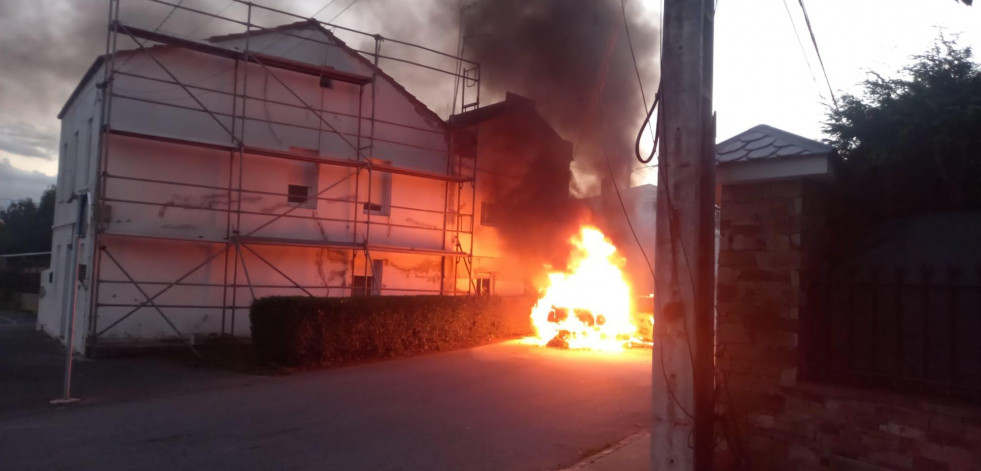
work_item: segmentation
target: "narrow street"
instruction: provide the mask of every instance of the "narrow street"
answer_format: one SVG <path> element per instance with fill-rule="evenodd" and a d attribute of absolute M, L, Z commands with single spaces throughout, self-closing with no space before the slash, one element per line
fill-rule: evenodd
<path fill-rule="evenodd" d="M 85 402 L 63 410 L 46 405 L 46 400 L 59 395 L 58 380 L 42 387 L 26 388 L 24 374 L 3 376 L 10 380 L 0 403 L 0 462 L 5 470 L 292 469 L 397 470 L 553 470 L 569 466 L 647 427 L 650 418 L 650 350 L 609 354 L 559 351 L 510 342 L 459 351 L 276 377 L 252 377 L 205 369 L 187 372 L 182 365 L 163 364 L 153 358 L 84 362 L 80 368 L 86 380 L 77 390 Z M 57 367 L 41 368 L 58 358 L 50 343 L 42 353 L 33 342 L 20 343 L 34 351 L 0 355 L 0 371 L 13 372 L 32 355 L 43 354 L 34 366 L 48 374 L 59 374 Z M 28 325 L 0 325 L 5 340 L 34 335 Z M 112 382 L 126 385 L 129 395 L 112 394 L 106 387 Z M 113 373 L 113 366 L 125 369 L 125 379 Z M 98 396 L 94 402 L 85 397 L 86 389 Z M 173 382 L 159 375 L 173 373 Z"/>

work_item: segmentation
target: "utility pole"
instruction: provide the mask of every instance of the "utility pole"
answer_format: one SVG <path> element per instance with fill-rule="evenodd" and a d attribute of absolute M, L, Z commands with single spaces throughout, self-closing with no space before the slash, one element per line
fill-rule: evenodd
<path fill-rule="evenodd" d="M 662 108 L 656 230 L 655 274 L 656 278 L 652 393 L 653 419 L 651 436 L 652 470 L 712 470 L 715 444 L 713 428 L 715 244 L 715 142 L 712 100 L 714 0 L 664 0 L 660 96 Z"/>

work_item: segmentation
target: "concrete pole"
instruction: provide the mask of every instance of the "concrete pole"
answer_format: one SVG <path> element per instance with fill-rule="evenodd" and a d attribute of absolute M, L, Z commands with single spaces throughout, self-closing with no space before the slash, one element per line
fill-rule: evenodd
<path fill-rule="evenodd" d="M 652 470 L 712 470 L 714 450 L 713 418 L 714 362 L 714 199 L 714 119 L 712 113 L 712 47 L 714 23 L 714 0 L 664 0 L 663 51 L 661 65 L 661 131 L 656 230 L 655 340 L 653 354 L 653 418 L 651 438 Z"/>

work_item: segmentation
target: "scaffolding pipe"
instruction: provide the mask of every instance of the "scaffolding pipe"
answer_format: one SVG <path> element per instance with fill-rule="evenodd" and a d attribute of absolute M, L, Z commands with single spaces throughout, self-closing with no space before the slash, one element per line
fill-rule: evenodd
<path fill-rule="evenodd" d="M 351 166 L 356 168 L 352 174 L 345 176 L 316 195 L 314 199 L 328 201 L 344 201 L 339 199 L 321 198 L 324 193 L 352 176 L 356 177 L 355 185 L 353 238 L 351 246 L 357 246 L 352 252 L 356 258 L 357 251 L 364 251 L 366 260 L 364 273 L 367 278 L 369 266 L 372 262 L 370 251 L 377 249 L 384 252 L 420 254 L 441 256 L 445 260 L 447 256 L 463 257 L 467 266 L 472 266 L 473 240 L 473 223 L 469 227 L 470 239 L 470 250 L 466 253 L 461 250 L 446 251 L 447 217 L 456 216 L 457 228 L 451 232 L 457 233 L 456 239 L 459 244 L 459 234 L 464 233 L 463 221 L 467 215 L 473 220 L 474 214 L 465 215 L 461 212 L 462 198 L 458 197 L 456 203 L 457 211 L 452 213 L 448 203 L 450 181 L 458 183 L 458 192 L 462 191 L 464 181 L 470 181 L 473 186 L 475 174 L 465 178 L 460 170 L 456 175 L 442 174 L 399 168 L 384 164 L 378 164 L 362 152 L 366 149 L 374 149 L 375 142 L 389 142 L 393 144 L 437 152 L 448 152 L 444 149 L 432 149 L 407 143 L 378 139 L 375 135 L 375 127 L 380 124 L 396 126 L 423 132 L 439 134 L 445 131 L 427 129 L 391 121 L 377 119 L 376 114 L 377 77 L 380 73 L 377 67 L 380 59 L 386 59 L 411 64 L 425 69 L 448 74 L 464 80 L 465 84 L 478 84 L 479 76 L 476 67 L 462 74 L 454 73 L 422 63 L 381 55 L 381 41 L 388 40 L 398 44 L 416 48 L 477 66 L 478 63 L 432 49 L 409 43 L 321 22 L 315 22 L 320 25 L 373 37 L 375 41 L 374 53 L 369 53 L 348 48 L 361 54 L 373 56 L 373 65 L 371 77 L 361 76 L 323 67 L 317 67 L 303 63 L 258 53 L 251 50 L 250 39 L 254 26 L 257 30 L 268 31 L 275 29 L 252 24 L 253 7 L 301 18 L 290 13 L 241 0 L 233 0 L 248 7 L 246 22 L 230 19 L 173 3 L 159 0 L 147 0 L 149 1 L 244 25 L 245 29 L 245 51 L 232 50 L 213 45 L 178 38 L 125 25 L 119 21 L 119 0 L 110 0 L 110 4 L 106 45 L 107 59 L 104 65 L 103 99 L 100 122 L 100 151 L 97 186 L 95 193 L 98 197 L 97 209 L 101 209 L 101 203 L 114 200 L 105 197 L 110 179 L 115 178 L 134 181 L 143 181 L 168 185 L 204 188 L 210 185 L 177 182 L 110 175 L 109 162 L 110 134 L 167 141 L 175 144 L 218 149 L 229 152 L 228 174 L 229 182 L 228 187 L 217 187 L 211 188 L 226 192 L 228 197 L 226 215 L 226 235 L 223 241 L 208 241 L 178 237 L 173 238 L 109 233 L 98 227 L 94 231 L 96 247 L 99 255 L 94 262 L 93 293 L 97 293 L 100 282 L 113 283 L 113 280 L 101 280 L 100 260 L 102 251 L 114 262 L 146 299 L 131 310 L 102 330 L 98 332 L 97 319 L 98 308 L 112 305 L 98 303 L 98 294 L 94 294 L 92 299 L 91 340 L 95 341 L 99 337 L 142 308 L 149 306 L 156 310 L 179 336 L 183 336 L 176 327 L 162 311 L 156 299 L 176 286 L 196 286 L 204 284 L 182 283 L 185 279 L 220 255 L 225 254 L 225 261 L 221 285 L 222 289 L 222 330 L 224 334 L 226 308 L 232 309 L 230 333 L 234 336 L 235 328 L 236 310 L 243 308 L 237 303 L 238 273 L 238 265 L 240 261 L 248 284 L 250 295 L 255 299 L 255 286 L 252 282 L 241 247 L 243 240 L 280 219 L 289 215 L 296 207 L 274 217 L 245 235 L 241 235 L 243 214 L 256 214 L 243 210 L 243 194 L 272 194 L 272 192 L 249 191 L 244 188 L 244 166 L 246 154 L 258 156 L 313 161 L 317 164 Z M 320 120 L 320 125 L 317 129 L 319 140 L 324 124 L 350 146 L 350 142 L 343 136 L 351 133 L 341 133 L 326 120 L 323 101 L 316 110 L 308 104 L 269 67 L 310 75 L 326 76 L 339 81 L 360 85 L 358 117 L 357 145 L 353 146 L 358 159 L 363 161 L 344 162 L 326 159 L 315 159 L 295 153 L 268 149 L 250 148 L 244 144 L 246 140 L 246 126 L 249 121 L 254 121 L 300 128 L 305 127 L 289 123 L 274 123 L 269 120 L 265 120 L 249 118 L 246 111 L 248 100 L 253 99 L 257 101 L 309 111 Z M 185 107 L 197 112 L 206 112 L 227 133 L 232 145 L 226 146 L 180 140 L 112 129 L 111 102 L 113 96 L 150 103 L 154 101 L 114 93 L 112 85 L 116 73 L 140 79 L 174 84 L 180 87 L 200 108 Z M 442 232 L 441 250 L 417 249 L 401 247 L 374 246 L 370 244 L 372 189 L 372 177 L 375 171 L 399 174 L 416 177 L 443 180 L 444 184 L 444 202 L 442 211 L 393 205 L 388 206 L 397 209 L 430 213 L 442 213 L 442 226 L 427 227 L 375 222 L 376 224 L 409 229 L 437 230 Z M 223 249 L 212 255 L 173 282 L 154 282 L 166 285 L 161 291 L 150 297 L 142 288 L 126 271 L 102 244 L 100 239 L 104 236 L 137 237 L 195 242 L 219 243 L 223 245 Z M 233 98 L 231 114 L 210 110 L 191 90 L 197 90 L 225 95 L 230 95 L 223 90 L 208 89 L 190 84 L 185 84 L 155 57 L 152 51 L 137 39 L 138 37 L 149 41 L 174 45 L 196 51 L 234 59 L 234 88 L 231 94 Z M 115 70 L 115 56 L 117 49 L 119 32 L 124 32 L 135 42 L 141 52 L 145 52 L 169 77 L 171 81 Z M 248 91 L 248 81 L 250 62 L 258 65 L 284 87 L 302 106 L 271 100 L 267 97 L 250 97 Z M 357 239 L 359 219 L 358 213 L 361 209 L 358 196 L 360 187 L 360 176 L 362 168 L 368 171 L 368 202 L 363 239 L 359 244 Z M 364 84 L 372 83 L 369 146 L 361 148 L 362 136 Z M 330 247 L 338 244 L 319 244 L 315 242 L 251 238 L 252 242 L 270 245 L 296 245 L 316 247 Z M 246 248 L 298 288 L 311 295 L 306 286 L 297 282 L 247 245 Z M 237 256 L 233 257 L 233 280 L 229 286 L 228 260 L 232 244 Z M 342 47 L 322 41 L 292 35 L 283 31 L 284 35 L 296 37 L 301 40 L 318 42 L 333 47 Z M 233 183 L 236 165 L 234 156 L 237 152 L 239 157 L 237 189 Z M 178 205 L 136 201 L 128 201 L 133 204 L 150 204 L 175 207 L 183 207 Z M 434 290 L 393 289 L 394 292 L 428 292 Z M 238 89 L 239 70 L 242 70 L 242 91 L 240 96 Z M 222 120 L 231 117 L 231 132 L 227 128 Z M 236 192 L 238 196 L 234 209 L 231 197 Z M 232 289 L 231 307 L 228 302 L 228 288 Z M 163 105 L 183 108 L 173 103 L 160 103 Z M 235 212 L 235 223 L 232 225 L 231 212 Z M 438 292 L 442 293 L 444 289 L 442 280 Z M 475 185 L 472 196 L 472 206 L 475 200 Z M 207 309 L 211 306 L 187 306 Z M 215 209 L 189 207 L 188 209 Z M 243 101 L 241 107 L 238 106 L 239 100 Z M 313 216 L 305 219 L 319 219 Z M 350 222 L 345 219 L 336 222 Z M 332 218 L 319 218 L 327 221 Z M 241 60 L 245 67 L 239 66 Z M 470 284 L 473 284 L 471 272 Z M 350 115 L 340 113 L 346 117 Z"/>
<path fill-rule="evenodd" d="M 186 338 L 182 332 L 174 325 L 162 310 L 157 306 L 146 292 L 132 277 L 129 273 L 112 254 L 108 249 L 103 248 L 103 251 L 126 278 L 130 280 L 134 286 L 147 301 L 152 308 L 161 316 L 172 330 L 177 334 L 178 338 L 185 341 L 193 354 L 199 358 L 203 358 L 194 346 L 191 338 Z"/>

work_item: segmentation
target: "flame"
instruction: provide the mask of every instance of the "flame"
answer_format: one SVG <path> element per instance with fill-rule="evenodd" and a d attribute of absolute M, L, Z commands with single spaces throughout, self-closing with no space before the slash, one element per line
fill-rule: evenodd
<path fill-rule="evenodd" d="M 553 341 L 566 342 L 569 348 L 614 351 L 622 350 L 623 344 L 636 334 L 637 328 L 631 320 L 632 298 L 630 286 L 621 270 L 625 260 L 617 254 L 616 248 L 599 229 L 591 226 L 582 226 L 579 233 L 569 240 L 574 247 L 567 272 L 550 271 L 548 275 L 548 286 L 543 290 L 537 303 L 532 309 L 531 318 L 540 345 L 546 345 Z"/>

